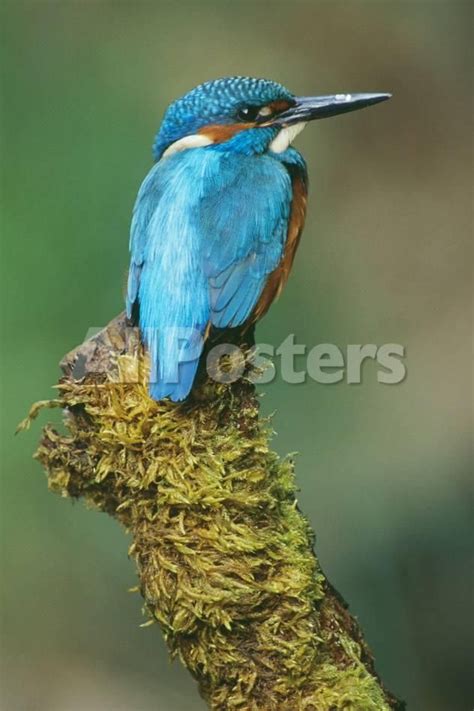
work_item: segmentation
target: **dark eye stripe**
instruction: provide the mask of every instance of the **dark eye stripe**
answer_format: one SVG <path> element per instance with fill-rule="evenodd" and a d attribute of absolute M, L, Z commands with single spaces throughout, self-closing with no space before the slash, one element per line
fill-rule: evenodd
<path fill-rule="evenodd" d="M 262 106 L 258 106 L 250 105 L 241 107 L 237 113 L 237 117 L 240 121 L 244 121 L 246 122 L 260 120 L 264 121 L 290 108 L 293 102 L 286 100 L 276 100 Z"/>

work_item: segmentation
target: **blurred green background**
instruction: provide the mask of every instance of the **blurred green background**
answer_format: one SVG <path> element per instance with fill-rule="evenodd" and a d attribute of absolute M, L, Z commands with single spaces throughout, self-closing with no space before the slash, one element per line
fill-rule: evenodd
<path fill-rule="evenodd" d="M 204 708 L 193 682 L 177 663 L 170 665 L 158 628 L 141 629 L 140 597 L 126 593 L 136 580 L 123 532 L 107 517 L 49 494 L 39 465 L 30 459 L 41 428 L 14 439 L 13 430 L 33 401 L 51 396 L 61 356 L 81 341 L 89 327 L 104 325 L 121 310 L 130 214 L 138 186 L 151 164 L 150 145 L 167 103 L 204 79 L 241 73 L 274 78 L 301 94 L 347 91 L 393 91 L 394 99 L 380 107 L 310 125 L 296 143 L 308 160 L 311 182 L 309 217 L 290 283 L 257 332 L 262 341 L 278 344 L 292 331 L 302 343 L 404 343 L 408 376 L 399 386 L 378 385 L 375 367 L 367 364 L 362 385 L 274 384 L 264 387 L 264 411 L 275 411 L 276 447 L 282 453 L 296 450 L 300 503 L 318 533 L 317 550 L 327 575 L 350 603 L 364 629 L 386 684 L 416 711 L 454 711 L 473 707 L 469 687 L 471 628 L 469 497 L 472 490 L 470 362 L 471 230 L 471 5 L 453 2 L 269 2 L 170 3 L 20 2 L 2 4 L 2 364 L 2 709 L 9 711 L 192 711 Z"/>

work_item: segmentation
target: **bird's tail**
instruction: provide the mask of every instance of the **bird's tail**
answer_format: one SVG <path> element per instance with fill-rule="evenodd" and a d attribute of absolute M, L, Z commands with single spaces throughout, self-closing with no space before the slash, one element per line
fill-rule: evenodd
<path fill-rule="evenodd" d="M 204 342 L 203 333 L 205 328 L 183 328 L 172 327 L 161 329 L 149 329 L 145 334 L 145 341 L 149 351 L 151 363 L 149 391 L 152 399 L 159 400 L 169 397 L 174 402 L 183 400 L 190 394 L 195 378 Z"/>

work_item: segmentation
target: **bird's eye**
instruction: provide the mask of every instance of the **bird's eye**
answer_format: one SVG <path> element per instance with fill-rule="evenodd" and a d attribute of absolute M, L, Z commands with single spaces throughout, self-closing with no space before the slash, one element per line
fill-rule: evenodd
<path fill-rule="evenodd" d="M 238 109 L 237 116 L 239 120 L 247 122 L 249 121 L 253 121 L 259 116 L 260 107 L 256 106 L 245 106 Z"/>

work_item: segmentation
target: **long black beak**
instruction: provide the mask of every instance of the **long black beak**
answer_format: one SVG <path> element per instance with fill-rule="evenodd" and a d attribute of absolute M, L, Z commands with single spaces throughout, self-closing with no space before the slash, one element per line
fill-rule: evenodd
<path fill-rule="evenodd" d="M 339 94 L 315 97 L 296 97 L 294 105 L 281 114 L 276 117 L 272 123 L 287 126 L 292 124 L 324 118 L 364 108 L 391 98 L 391 94 L 387 93 L 356 93 L 354 94 Z"/>

